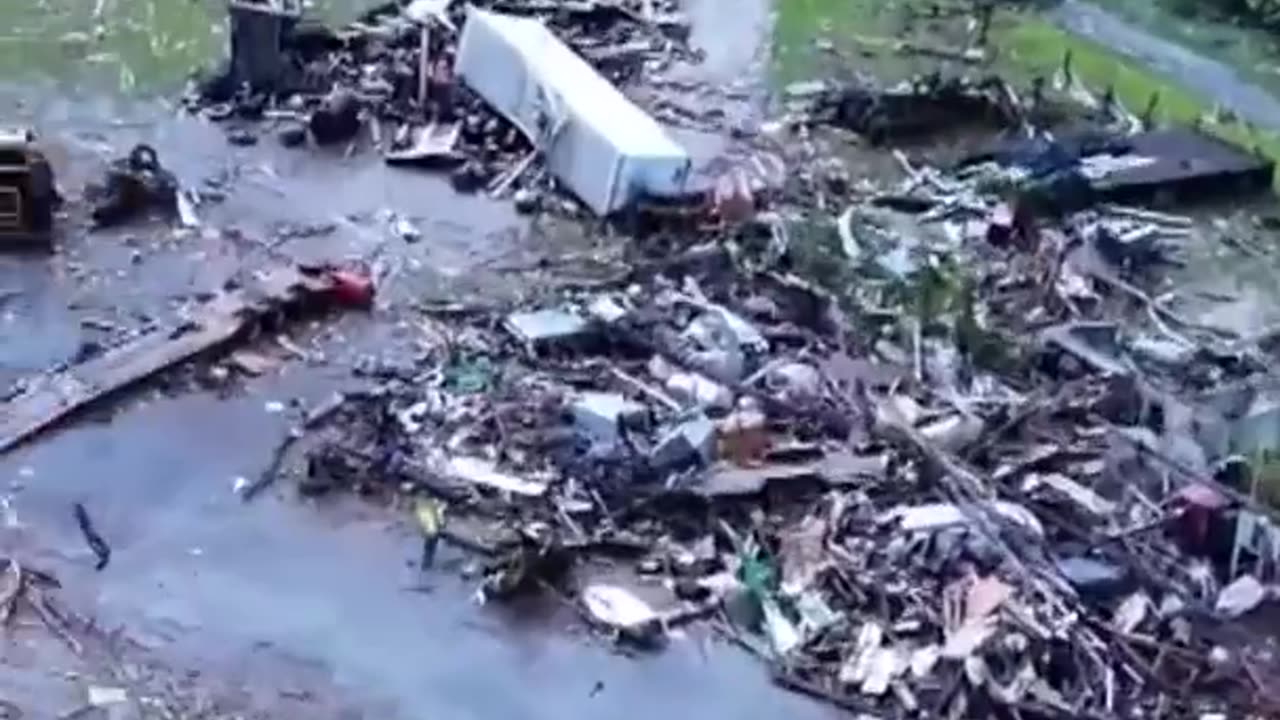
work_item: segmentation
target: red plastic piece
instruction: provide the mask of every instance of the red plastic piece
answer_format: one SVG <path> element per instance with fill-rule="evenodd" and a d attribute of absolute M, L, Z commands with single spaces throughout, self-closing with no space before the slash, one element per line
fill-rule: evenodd
<path fill-rule="evenodd" d="M 329 278 L 333 284 L 332 294 L 337 303 L 351 307 L 367 308 L 372 306 L 375 294 L 375 286 L 372 278 L 367 271 L 347 269 L 335 269 L 329 271 Z"/>

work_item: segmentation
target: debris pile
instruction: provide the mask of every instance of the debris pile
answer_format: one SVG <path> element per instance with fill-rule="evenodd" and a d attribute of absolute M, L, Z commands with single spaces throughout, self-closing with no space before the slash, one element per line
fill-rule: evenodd
<path fill-rule="evenodd" d="M 126 157 L 112 161 L 102 181 L 85 187 L 85 199 L 92 205 L 91 216 L 97 227 L 108 227 L 121 224 L 149 211 L 157 211 L 175 216 L 179 213 L 178 183 L 174 175 L 161 165 L 156 151 L 148 145 L 141 144 L 134 147 Z"/>
<path fill-rule="evenodd" d="M 677 0 L 392 0 L 337 28 L 307 18 L 302 0 L 227 0 L 230 41 L 226 63 L 192 86 L 186 108 L 222 125 L 230 142 L 249 146 L 271 131 L 284 146 L 377 152 L 387 164 L 444 170 L 457 192 L 513 197 L 516 210 L 606 218 L 577 228 L 604 262 L 612 275 L 542 287 L 534 281 L 518 307 L 426 307 L 375 286 L 393 274 L 427 269 L 438 255 L 393 256 L 398 246 L 429 239 L 399 208 L 375 214 L 389 232 L 361 233 L 376 249 L 349 265 L 280 263 L 286 241 L 352 227 L 359 215 L 281 228 L 272 242 L 251 244 L 274 260 L 109 343 L 86 342 L 72 359 L 10 388 L 0 420 L 0 452 L 7 452 L 91 405 L 194 359 L 229 356 L 206 376 L 221 391 L 276 366 L 249 346 L 322 309 L 359 308 L 397 325 L 375 341 L 412 339 L 417 355 L 358 362 L 352 389 L 300 417 L 257 478 L 236 477 L 234 491 L 248 500 L 282 476 L 307 498 L 350 492 L 393 502 L 421 532 L 421 572 L 441 571 L 440 554 L 466 553 L 463 573 L 485 603 L 547 593 L 565 601 L 598 633 L 631 647 L 660 648 L 681 630 L 714 632 L 764 660 L 777 683 L 869 718 L 1280 718 L 1280 652 L 1272 618 L 1280 592 L 1280 397 L 1272 372 L 1280 329 L 1246 337 L 1193 318 L 1163 271 L 1206 228 L 1193 216 L 1139 206 L 1269 189 L 1275 165 L 1190 128 L 1151 128 L 1156 99 L 1137 118 L 1108 93 L 1098 99 L 1069 75 L 1024 89 L 997 76 L 927 74 L 891 88 L 866 79 L 791 85 L 780 118 L 735 117 L 715 100 L 765 107 L 739 83 L 718 90 L 665 70 L 699 59 Z M 196 229 L 199 195 L 182 189 L 151 146 L 139 144 L 84 192 L 97 227 L 117 226 L 156 211 Z M 53 577 L 9 559 L 0 568 L 0 624 L 32 612 L 74 650 L 87 624 L 56 606 Z M 14 162 L 9 218 L 48 231 L 57 195 L 47 163 L 25 132 L 0 138 Z M 995 2 L 973 3 L 979 42 L 957 49 L 886 38 L 882 46 L 970 65 L 982 62 Z M 668 132 L 725 130 L 727 151 L 706 166 L 707 187 L 693 188 L 691 155 Z M 126 560 L 78 501 L 72 515 L 99 572 Z M 902 178 L 858 177 L 844 164 L 851 131 Z M 245 232 L 189 236 L 193 263 L 241 254 Z M 909 155 L 905 144 L 946 133 L 949 152 Z M 124 689 L 99 688 L 85 708 L 125 703 Z M 290 355 L 326 363 L 279 335 Z M 985 136 L 978 148 L 955 137 L 974 128 Z M 930 2 L 929 16 L 968 12 Z M 1055 90 L 1081 101 L 1065 112 Z M 535 272 L 566 258 L 539 257 Z"/>
<path fill-rule="evenodd" d="M 854 279 L 837 298 L 785 270 L 800 248 L 755 252 L 747 245 L 706 244 L 664 261 L 642 261 L 611 289 L 566 295 L 549 305 L 469 322 L 432 320 L 430 348 L 412 368 L 364 368 L 375 389 L 351 395 L 311 427 L 301 489 L 416 495 L 423 532 L 485 555 L 484 597 L 547 589 L 574 597 L 588 621 L 632 642 L 656 643 L 676 624 L 702 618 L 770 661 L 779 683 L 872 715 L 1092 717 L 1275 713 L 1280 701 L 1263 681 L 1277 661 L 1232 623 L 1273 599 L 1280 540 L 1271 512 L 1250 498 L 1249 465 L 1229 455 L 1229 421 L 1248 413 L 1246 401 L 1202 401 L 1263 371 L 1259 352 L 1188 321 L 1140 289 L 1189 230 L 1185 218 L 1102 204 L 1064 215 L 1031 214 L 1019 243 L 1000 233 L 1002 196 L 988 190 L 1020 181 L 991 166 L 981 178 L 909 166 L 908 181 L 861 199 L 828 228 Z M 759 214 L 742 237 L 774 237 L 768 212 Z"/>
<path fill-rule="evenodd" d="M 1267 717 L 1280 713 L 1275 649 L 1243 628 L 1277 598 L 1280 538 L 1258 454 L 1276 451 L 1275 404 L 1267 374 L 1274 337 L 1244 338 L 1186 319 L 1157 288 L 1161 269 L 1197 229 L 1191 218 L 1129 206 L 1174 186 L 1188 195 L 1229 178 L 1260 187 L 1274 168 L 1190 131 L 1033 135 L 982 150 L 945 169 L 895 151 L 903 182 L 854 181 L 836 158 L 820 159 L 810 136 L 823 123 L 842 125 L 878 143 L 930 131 L 956 113 L 1004 127 L 1040 124 L 1038 87 L 1027 104 L 1003 80 L 955 81 L 932 77 L 898 90 L 814 88 L 815 112 L 791 123 L 800 153 L 777 164 L 800 169 L 763 193 L 741 172 L 715 190 L 718 225 L 664 223 L 629 244 L 629 272 L 525 307 L 423 315 L 422 353 L 411 362 L 361 364 L 362 387 L 312 411 L 285 440 L 259 482 L 237 484 L 248 498 L 281 474 L 293 474 L 307 496 L 346 491 L 407 500 L 423 536 L 421 567 L 430 571 L 442 540 L 484 557 L 480 593 L 487 601 L 546 591 L 568 598 L 590 624 L 625 642 L 659 646 L 679 624 L 710 626 L 768 661 L 778 683 L 875 717 Z M 598 215 L 619 209 L 613 185 L 594 198 L 559 169 L 544 143 L 562 130 L 555 112 L 491 107 L 455 79 L 463 26 L 480 16 L 497 28 L 529 27 L 448 2 L 393 3 L 338 31 L 311 25 L 292 2 L 233 2 L 233 54 L 225 70 L 202 84 L 191 105 L 249 143 L 260 120 L 280 121 L 283 143 L 355 146 L 364 127 L 389 162 L 445 165 L 460 192 L 518 187 L 537 161 Z M 488 9 L 540 18 L 595 71 L 617 83 L 683 52 L 683 35 L 670 3 L 546 3 L 482 2 Z M 172 183 L 145 153 L 129 160 L 102 217 L 173 197 Z M 325 292 L 367 306 L 374 288 L 364 275 L 327 273 Z M 650 151 L 638 149 L 675 182 L 688 170 L 682 153 Z M 681 198 L 643 198 L 652 217 L 682 217 Z M 19 427 L 24 437 L 54 419 L 43 415 Z M 491 64 L 507 39 L 494 30 Z"/>
<path fill-rule="evenodd" d="M 264 121 L 276 124 L 280 141 L 287 146 L 345 144 L 350 153 L 367 141 L 392 164 L 410 164 L 449 169 L 455 188 L 465 193 L 487 188 L 495 192 L 536 185 L 534 144 L 547 140 L 538 134 L 558 129 L 519 127 L 463 83 L 459 39 L 468 21 L 468 4 L 434 0 L 387 3 L 370 10 L 349 26 L 332 29 L 305 18 L 295 3 L 278 0 L 240 0 L 230 4 L 231 55 L 221 67 L 194 84 L 186 99 L 189 109 L 226 124 L 229 139 L 239 144 L 257 143 L 257 127 Z M 604 84 L 630 81 L 640 73 L 692 56 L 685 43 L 689 26 L 672 1 L 585 3 L 510 2 L 505 0 L 472 4 L 506 14 L 481 13 L 487 18 L 517 16 L 541 22 L 600 74 Z M 483 71 L 489 74 L 522 72 L 515 54 L 501 62 L 486 46 Z M 557 60 L 554 69 L 565 70 L 565 63 Z M 547 98 L 544 102 L 564 102 L 564 98 Z"/>
<path fill-rule="evenodd" d="M 860 82 L 824 92 L 821 101 L 834 122 L 867 137 L 871 142 L 878 144 L 917 137 L 946 128 L 955 129 L 957 120 L 976 126 L 1011 127 L 1021 120 L 1019 102 L 1002 79 L 992 76 L 975 81 L 964 75 L 949 76 L 930 74 L 888 89 L 880 89 L 868 82 Z"/>
<path fill-rule="evenodd" d="M 32 566 L 21 564 L 13 558 L 3 558 L 4 569 L 0 578 L 0 624 L 7 627 L 18 622 L 20 616 L 29 613 L 36 618 L 74 653 L 80 654 L 82 646 L 75 634 L 91 624 L 70 612 L 58 601 L 56 591 L 63 586 L 53 574 Z"/>

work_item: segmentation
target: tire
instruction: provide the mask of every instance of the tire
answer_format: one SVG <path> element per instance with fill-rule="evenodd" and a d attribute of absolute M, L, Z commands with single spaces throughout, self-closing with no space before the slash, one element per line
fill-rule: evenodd
<path fill-rule="evenodd" d="M 33 160 L 25 194 L 26 213 L 29 219 L 31 232 L 39 234 L 46 234 L 52 231 L 54 218 L 55 192 L 52 170 L 47 160 L 42 157 Z"/>

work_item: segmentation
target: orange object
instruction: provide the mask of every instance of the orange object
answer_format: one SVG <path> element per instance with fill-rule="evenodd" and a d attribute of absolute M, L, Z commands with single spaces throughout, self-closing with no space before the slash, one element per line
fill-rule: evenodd
<path fill-rule="evenodd" d="M 740 467 L 749 467 L 759 465 L 773 443 L 766 427 L 766 419 L 763 413 L 753 407 L 740 407 L 720 424 L 719 454 Z"/>

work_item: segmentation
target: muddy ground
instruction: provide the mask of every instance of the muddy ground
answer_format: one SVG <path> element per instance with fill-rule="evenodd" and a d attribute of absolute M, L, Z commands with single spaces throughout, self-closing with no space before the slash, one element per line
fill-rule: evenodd
<path fill-rule="evenodd" d="M 77 656 L 33 618 L 23 618 L 0 654 L 0 696 L 28 717 L 56 717 L 82 706 L 89 684 L 128 687 L 132 703 L 101 717 L 151 713 L 166 703 L 184 717 L 260 716 L 335 718 L 527 718 L 675 716 L 826 717 L 829 711 L 773 687 L 757 663 L 720 643 L 692 637 L 657 656 L 629 660 L 579 632 L 554 610 L 534 616 L 475 606 L 453 550 L 442 551 L 443 568 L 425 581 L 412 569 L 418 547 L 395 511 L 352 502 L 314 506 L 279 486 L 246 505 L 232 490 L 237 476 L 255 476 L 266 466 L 289 421 L 275 403 L 316 402 L 349 383 L 353 363 L 373 354 L 392 358 L 413 340 L 410 301 L 490 298 L 520 290 L 502 270 L 591 243 L 517 217 L 508 204 L 455 196 L 440 177 L 386 169 L 375 156 L 285 151 L 268 134 L 256 148 L 232 148 L 218 129 L 174 114 L 163 101 L 135 99 L 65 74 L 62 87 L 33 76 L 4 89 L 5 120 L 37 126 L 48 141 L 70 203 L 56 253 L 0 257 L 0 375 L 5 382 L 69 361 L 86 342 L 108 343 L 219 286 L 238 269 L 307 258 L 373 257 L 386 274 L 374 312 L 324 318 L 289 334 L 311 357 L 290 360 L 248 384 L 206 389 L 195 372 L 180 372 L 0 459 L 7 515 L 1 551 L 58 574 L 62 603 L 97 626 Z M 226 201 L 201 208 L 205 229 L 179 232 L 156 222 L 89 234 L 74 201 L 84 181 L 136 141 L 150 142 L 185 185 L 221 187 Z M 769 22 L 765 1 L 701 0 L 694 6 L 695 37 L 709 52 L 701 73 L 718 83 L 760 76 Z M 114 551 L 109 567 L 96 573 L 71 511 L 74 502 L 83 502 Z M 424 239 L 409 244 L 386 229 L 391 214 L 414 221 Z M 278 242 L 285 224 L 334 226 L 331 232 Z M 724 148 L 713 138 L 692 138 L 708 162 Z M 755 94 L 735 93 L 739 111 L 750 112 Z M 52 7 L 49 24 L 62 28 L 70 23 Z"/>

